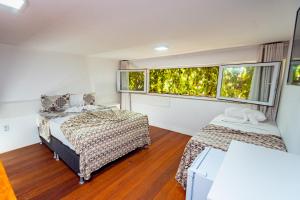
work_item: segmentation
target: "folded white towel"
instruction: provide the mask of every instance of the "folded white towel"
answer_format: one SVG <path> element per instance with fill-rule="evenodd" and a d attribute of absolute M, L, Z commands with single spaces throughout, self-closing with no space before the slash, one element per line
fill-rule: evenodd
<path fill-rule="evenodd" d="M 258 122 L 262 122 L 266 120 L 267 119 L 264 113 L 260 111 L 256 110 L 254 110 L 246 108 L 246 109 L 243 110 L 244 114 L 245 112 L 247 116 L 249 121 L 250 121 L 250 123 L 254 124 L 258 124 Z"/>
<path fill-rule="evenodd" d="M 265 114 L 260 111 L 247 108 L 243 108 L 229 107 L 231 108 L 226 108 L 224 113 L 226 117 L 230 119 L 229 121 L 232 122 L 235 120 L 241 122 L 246 122 L 248 121 L 253 124 L 258 124 L 258 122 L 262 122 L 266 120 L 266 118 Z"/>
<path fill-rule="evenodd" d="M 247 120 L 242 119 L 238 118 L 235 118 L 224 116 L 221 121 L 226 122 L 232 123 L 236 123 L 240 124 L 243 123 L 247 123 Z"/>

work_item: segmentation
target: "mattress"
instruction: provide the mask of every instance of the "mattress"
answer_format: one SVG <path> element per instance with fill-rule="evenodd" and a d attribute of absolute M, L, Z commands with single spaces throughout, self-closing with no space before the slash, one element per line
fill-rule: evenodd
<path fill-rule="evenodd" d="M 268 122 L 270 121 L 264 122 L 260 122 L 257 124 L 255 124 L 255 125 L 248 122 L 244 122 L 236 120 L 232 120 L 232 118 L 229 118 L 225 116 L 222 114 L 213 119 L 210 123 L 211 124 L 226 127 L 234 130 L 238 130 L 244 132 L 249 132 L 259 134 L 263 134 L 279 136 L 280 137 L 281 135 L 279 130 L 277 126 L 274 122 Z"/>

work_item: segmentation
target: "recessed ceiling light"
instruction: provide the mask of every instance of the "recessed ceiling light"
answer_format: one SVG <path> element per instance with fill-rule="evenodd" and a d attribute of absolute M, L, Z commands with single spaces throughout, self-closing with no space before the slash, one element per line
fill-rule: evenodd
<path fill-rule="evenodd" d="M 159 46 L 158 46 L 153 49 L 160 52 L 163 51 L 167 51 L 169 48 L 167 46 L 163 45 Z"/>
<path fill-rule="evenodd" d="M 25 0 L 0 0 L 0 4 L 1 4 L 5 6 L 13 8 L 18 10 L 22 8 L 25 3 Z"/>

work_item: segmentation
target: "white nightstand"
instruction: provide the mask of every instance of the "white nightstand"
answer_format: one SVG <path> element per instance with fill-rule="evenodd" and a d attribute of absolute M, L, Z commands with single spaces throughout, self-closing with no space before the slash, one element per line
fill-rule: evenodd
<path fill-rule="evenodd" d="M 216 176 L 222 163 L 225 156 L 225 152 L 210 147 L 206 147 L 196 158 L 191 166 L 188 170 L 188 174 L 186 194 L 186 200 L 207 200 L 207 195 Z"/>

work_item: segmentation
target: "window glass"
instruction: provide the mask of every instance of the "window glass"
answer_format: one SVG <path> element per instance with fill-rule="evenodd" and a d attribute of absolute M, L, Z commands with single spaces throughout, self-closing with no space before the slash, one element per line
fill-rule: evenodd
<path fill-rule="evenodd" d="M 299 85 L 300 85 L 300 64 L 294 64 L 293 66 L 292 64 L 293 76 L 293 83 Z"/>
<path fill-rule="evenodd" d="M 129 72 L 129 90 L 143 91 L 145 86 L 144 85 L 145 79 L 144 81 L 145 76 L 144 78 L 144 73 L 142 72 Z"/>
<path fill-rule="evenodd" d="M 204 67 L 182 68 L 177 68 L 155 69 L 151 69 L 149 76 L 150 80 L 149 93 L 166 94 L 178 95 L 195 96 L 212 97 L 216 97 L 217 89 L 218 78 L 219 66 L 213 67 Z"/>
<path fill-rule="evenodd" d="M 250 92 L 251 85 L 255 67 L 240 67 L 242 68 L 234 67 L 228 67 L 223 70 L 223 75 L 221 91 L 221 96 L 225 97 L 236 98 L 244 99 L 248 99 Z"/>
<path fill-rule="evenodd" d="M 289 84 L 298 85 L 300 85 L 300 43 L 300 11 L 298 8 L 297 14 L 295 26 L 294 30 L 294 34 L 292 46 L 292 50 L 290 60 L 289 72 L 288 81 Z"/>
<path fill-rule="evenodd" d="M 280 62 L 275 62 L 271 63 L 242 64 L 234 65 L 221 66 L 219 81 L 218 92 L 218 98 L 244 102 L 260 104 L 265 105 L 273 105 L 275 93 L 276 93 L 276 85 L 280 67 Z"/>
<path fill-rule="evenodd" d="M 145 70 L 133 71 L 135 70 L 120 70 L 119 73 L 119 84 L 118 82 L 119 87 L 119 91 L 130 91 L 135 92 L 133 91 L 140 92 L 144 92 L 146 91 L 145 84 L 145 78 L 146 74 Z"/>

